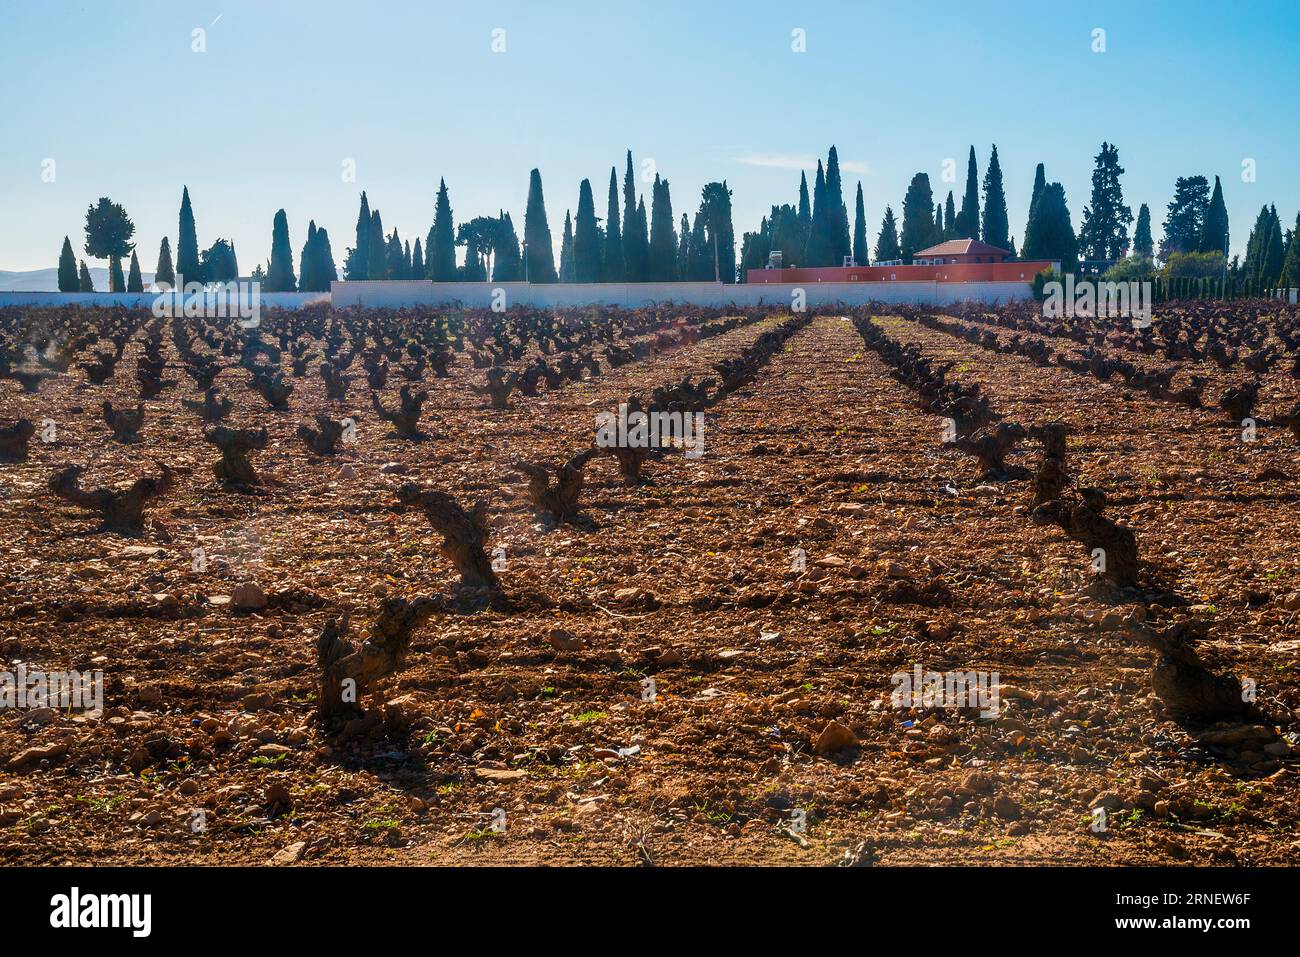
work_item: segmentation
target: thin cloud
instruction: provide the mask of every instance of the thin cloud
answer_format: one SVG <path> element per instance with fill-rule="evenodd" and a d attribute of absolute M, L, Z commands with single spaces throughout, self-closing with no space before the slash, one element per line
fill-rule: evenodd
<path fill-rule="evenodd" d="M 787 154 L 752 154 L 738 157 L 736 161 L 744 165 L 765 168 L 811 171 L 815 170 L 818 161 L 818 157 Z M 840 159 L 840 171 L 867 175 L 870 170 L 865 162 Z"/>

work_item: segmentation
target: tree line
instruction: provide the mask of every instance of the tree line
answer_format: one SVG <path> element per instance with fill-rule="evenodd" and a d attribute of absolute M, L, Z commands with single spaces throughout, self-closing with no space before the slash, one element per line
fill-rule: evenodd
<path fill-rule="evenodd" d="M 1063 184 L 1047 181 L 1044 164 L 1037 164 L 1020 252 L 1011 234 L 998 150 L 994 144 L 981 182 L 974 145 L 969 149 L 964 190 L 959 207 L 951 190 L 938 202 L 927 173 L 915 173 L 901 202 L 902 224 L 888 204 L 870 247 L 862 185 L 857 183 L 851 229 L 837 148 L 831 145 L 825 164 L 818 160 L 812 190 L 802 172 L 795 202 L 772 206 L 755 231 L 743 233 L 737 261 L 730 190 L 725 180 L 704 185 L 692 219 L 685 211 L 675 220 L 669 181 L 655 172 L 648 199 L 639 191 L 630 149 L 620 185 L 617 167 L 611 167 L 604 216 L 599 218 L 591 180 L 581 180 L 575 214 L 566 208 L 557 267 L 539 169 L 530 172 L 522 243 L 508 211 L 455 223 L 446 181 L 440 181 L 428 235 L 411 240 L 384 231 L 381 215 L 362 191 L 353 244 L 344 251 L 343 277 L 349 280 L 591 282 L 745 281 L 747 270 L 765 267 L 777 252 L 784 267 L 912 262 L 917 252 L 950 239 L 975 239 L 1008 251 L 1012 259 L 1061 261 L 1063 272 L 1104 270 L 1109 278 L 1129 279 L 1156 274 L 1157 251 L 1163 278 L 1222 276 L 1260 289 L 1300 285 L 1300 214 L 1293 229 L 1284 229 L 1275 206 L 1263 206 L 1251 231 L 1245 256 L 1227 261 L 1229 222 L 1220 179 L 1197 175 L 1177 178 L 1156 250 L 1149 206 L 1141 204 L 1136 216 L 1124 200 L 1118 147 L 1104 141 L 1094 161 L 1090 196 L 1076 233 Z M 338 274 L 327 230 L 311 221 L 295 269 L 285 210 L 274 215 L 270 259 L 251 273 L 266 291 L 327 291 Z M 160 244 L 154 282 L 229 282 L 240 277 L 234 243 L 220 238 L 200 251 L 188 187 L 182 194 L 175 263 L 167 237 Z M 132 223 L 124 208 L 105 196 L 86 211 L 86 255 L 109 260 L 109 291 L 143 292 Z M 59 291 L 94 291 L 89 271 L 65 236 L 58 267 Z M 129 273 L 123 276 L 122 261 L 130 256 Z M 457 246 L 465 250 L 458 266 Z"/>

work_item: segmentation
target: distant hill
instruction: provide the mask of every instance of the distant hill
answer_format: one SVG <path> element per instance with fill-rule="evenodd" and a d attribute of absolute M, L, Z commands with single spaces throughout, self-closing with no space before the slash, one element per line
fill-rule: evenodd
<path fill-rule="evenodd" d="M 0 291 L 51 292 L 58 290 L 57 267 L 37 270 L 25 271 L 10 271 L 0 270 Z M 90 272 L 96 291 L 107 292 L 109 283 L 107 267 L 90 267 Z M 142 273 L 143 284 L 147 290 L 153 279 L 153 273 Z"/>

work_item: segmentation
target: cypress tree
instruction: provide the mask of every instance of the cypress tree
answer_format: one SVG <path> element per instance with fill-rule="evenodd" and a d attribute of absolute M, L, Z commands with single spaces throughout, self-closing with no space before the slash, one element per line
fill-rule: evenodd
<path fill-rule="evenodd" d="M 931 245 L 934 237 L 933 208 L 933 198 L 928 174 L 918 172 L 911 181 L 904 200 L 902 229 L 899 239 L 902 257 L 907 264 L 911 264 L 914 253 Z"/>
<path fill-rule="evenodd" d="M 456 277 L 455 231 L 448 193 L 444 180 L 440 179 L 439 189 L 436 198 L 433 224 L 426 247 L 427 267 L 431 279 L 436 282 L 454 281 Z"/>
<path fill-rule="evenodd" d="M 65 236 L 65 240 L 61 250 L 58 265 L 58 291 L 63 292 L 79 292 L 79 280 L 76 261 L 69 237 Z"/>
<path fill-rule="evenodd" d="M 1010 242 L 1008 215 L 1002 174 L 996 145 L 994 143 L 984 181 L 984 205 L 982 235 L 984 242 L 1002 249 L 1008 249 Z M 1128 215 L 1131 222 L 1131 211 Z"/>
<path fill-rule="evenodd" d="M 328 232 L 322 227 L 317 229 L 312 255 L 312 270 L 316 285 L 309 291 L 329 291 L 331 287 L 331 282 L 338 279 Z"/>
<path fill-rule="evenodd" d="M 833 145 L 829 149 L 826 174 L 826 194 L 829 207 L 828 212 L 830 216 L 829 229 L 826 239 L 830 255 L 831 265 L 841 266 L 847 257 L 852 256 L 852 249 L 847 212 L 844 200 L 837 148 Z"/>
<path fill-rule="evenodd" d="M 652 190 L 651 226 L 650 231 L 650 280 L 655 281 L 674 281 L 677 277 L 677 238 L 674 231 L 674 222 L 668 181 L 656 175 Z"/>
<path fill-rule="evenodd" d="M 559 276 L 559 281 L 568 283 L 575 282 L 576 269 L 573 260 L 573 247 L 574 239 L 570 214 L 567 209 L 562 237 Z"/>
<path fill-rule="evenodd" d="M 686 276 L 690 281 L 703 282 L 712 281 L 714 274 L 712 250 L 708 240 L 706 223 L 708 214 L 705 202 L 703 198 L 695 216 L 689 246 L 690 259 L 686 271 Z"/>
<path fill-rule="evenodd" d="M 1282 269 L 1278 282 L 1279 287 L 1290 289 L 1300 287 L 1300 214 L 1298 214 L 1295 228 L 1290 233 L 1290 239 L 1286 246 Z"/>
<path fill-rule="evenodd" d="M 415 243 L 412 254 L 411 271 L 411 279 L 426 279 L 427 275 L 420 238 L 416 237 Z"/>
<path fill-rule="evenodd" d="M 84 260 L 81 260 L 79 267 L 79 287 L 78 291 L 83 292 L 93 292 L 95 291 L 91 275 Z"/>
<path fill-rule="evenodd" d="M 953 192 L 950 190 L 947 195 L 944 212 L 943 237 L 946 240 L 956 238 L 956 216 L 954 198 Z"/>
<path fill-rule="evenodd" d="M 601 258 L 602 241 L 594 210 L 594 196 L 589 179 L 582 179 L 580 187 L 573 242 L 574 268 L 575 282 L 590 283 L 598 282 L 602 279 Z"/>
<path fill-rule="evenodd" d="M 270 259 L 265 288 L 266 292 L 290 292 L 296 290 L 297 286 L 292 263 L 292 254 L 285 210 L 279 209 L 273 219 L 273 230 Z"/>
<path fill-rule="evenodd" d="M 936 244 L 943 241 L 944 235 L 943 210 L 943 204 L 936 203 L 934 219 L 934 229 L 933 233 L 932 244 Z"/>
<path fill-rule="evenodd" d="M 540 170 L 534 168 L 530 173 L 530 181 L 526 205 L 524 233 L 525 277 L 530 283 L 553 283 L 557 281 L 551 233 L 547 221 Z"/>
<path fill-rule="evenodd" d="M 494 249 L 493 282 L 509 282 L 522 280 L 522 263 L 519 240 L 509 213 L 502 211 L 499 214 L 500 224 L 497 231 L 497 243 Z"/>
<path fill-rule="evenodd" d="M 131 260 L 126 285 L 126 292 L 142 293 L 144 290 L 141 272 L 136 251 L 134 249 L 131 254 Z"/>
<path fill-rule="evenodd" d="M 624 257 L 624 243 L 620 223 L 618 187 L 616 169 L 611 167 L 608 191 L 606 224 L 604 234 L 604 245 L 602 277 L 605 282 L 622 282 L 626 277 Z"/>
<path fill-rule="evenodd" d="M 319 284 L 319 279 L 313 272 L 315 267 L 314 252 L 314 246 L 316 239 L 317 228 L 313 220 L 309 220 L 309 224 L 306 241 L 300 254 L 298 277 L 298 287 L 300 291 L 315 291 Z"/>
<path fill-rule="evenodd" d="M 862 187 L 859 180 L 856 188 L 854 230 L 852 249 L 852 254 L 855 264 L 862 266 L 869 265 L 869 253 L 865 218 L 864 199 Z"/>
<path fill-rule="evenodd" d="M 125 280 L 122 271 L 120 257 L 111 257 L 109 261 L 109 292 L 122 292 L 125 288 Z"/>
<path fill-rule="evenodd" d="M 1222 252 L 1226 256 L 1228 245 L 1229 221 L 1221 185 L 1220 178 L 1216 175 L 1212 194 L 1206 212 L 1198 247 L 1200 252 Z"/>
<path fill-rule="evenodd" d="M 1135 254 L 1139 256 L 1150 258 L 1154 256 L 1154 244 L 1151 232 L 1151 217 L 1148 205 L 1144 203 L 1140 206 L 1134 231 L 1132 247 Z"/>
<path fill-rule="evenodd" d="M 960 210 L 956 218 L 956 238 L 965 239 L 978 239 L 980 235 L 980 218 L 977 165 L 973 145 L 969 148 L 967 177 L 964 196 Z M 904 214 L 904 233 L 906 236 L 906 225 L 907 217 L 905 203 Z"/>
<path fill-rule="evenodd" d="M 1046 185 L 1036 204 L 1028 226 L 1021 253 L 1022 258 L 1029 260 L 1059 260 L 1063 273 L 1077 270 L 1078 248 L 1070 217 L 1063 185 L 1054 182 Z"/>
<path fill-rule="evenodd" d="M 388 279 L 387 268 L 386 243 L 383 230 L 381 215 L 379 209 L 373 209 L 371 213 L 369 234 L 367 242 L 367 253 L 366 278 L 372 280 Z"/>
<path fill-rule="evenodd" d="M 887 205 L 875 249 L 875 261 L 896 261 L 902 258 L 897 229 L 896 220 L 891 207 Z"/>
<path fill-rule="evenodd" d="M 808 245 L 811 233 L 812 223 L 812 209 L 809 194 L 809 190 L 805 173 L 801 171 L 797 216 L 799 245 L 797 256 L 791 256 L 785 264 L 788 267 L 795 265 L 796 259 L 802 263 L 802 256 Z"/>
<path fill-rule="evenodd" d="M 409 240 L 405 240 L 403 254 L 404 262 L 404 278 L 409 280 L 419 278 L 416 274 L 412 272 L 412 265 L 413 261 L 411 244 Z"/>
<path fill-rule="evenodd" d="M 159 285 L 165 283 L 170 287 L 174 288 L 176 280 L 168 237 L 163 237 L 160 244 L 159 254 L 154 276 L 154 284 Z"/>
<path fill-rule="evenodd" d="M 1261 257 L 1258 278 L 1261 290 L 1276 288 L 1278 279 L 1282 271 L 1284 254 L 1282 234 L 1276 208 L 1272 206 L 1265 240 L 1261 246 Z"/>
<path fill-rule="evenodd" d="M 707 255 L 711 257 L 713 267 L 709 278 L 726 283 L 736 283 L 736 269 L 734 231 L 732 220 L 731 192 L 725 181 L 707 183 L 702 190 L 702 209 L 705 213 Z"/>
<path fill-rule="evenodd" d="M 372 217 L 365 191 L 362 191 L 358 217 L 356 225 L 356 244 L 349 255 L 346 265 L 347 279 L 352 280 L 364 280 L 369 277 L 371 224 Z"/>
<path fill-rule="evenodd" d="M 1045 168 L 1043 163 L 1037 164 L 1030 202 L 1025 235 L 1028 236 L 1028 221 L 1032 219 L 1034 207 L 1041 195 L 1046 185 L 1045 174 Z M 1023 246 L 1022 248 L 1022 258 L 1023 256 Z"/>
<path fill-rule="evenodd" d="M 829 215 L 825 175 L 822 163 L 818 160 L 813 190 L 812 215 L 806 244 L 803 257 L 803 264 L 809 267 L 815 267 L 831 265 L 831 254 L 829 236 L 832 227 Z"/>
<path fill-rule="evenodd" d="M 688 215 L 683 211 L 680 222 L 679 241 L 676 258 L 679 280 L 689 281 L 690 245 L 690 225 Z"/>
<path fill-rule="evenodd" d="M 649 261 L 649 242 L 643 200 L 637 200 L 631 150 L 626 155 L 626 167 L 623 184 L 624 213 L 622 226 L 623 230 L 624 266 L 626 281 L 633 282 L 645 281 L 648 277 Z"/>
<path fill-rule="evenodd" d="M 393 280 L 400 280 L 405 279 L 405 262 L 403 246 L 395 228 L 385 242 L 385 268 L 386 278 Z"/>
<path fill-rule="evenodd" d="M 187 186 L 183 190 L 182 202 L 180 209 L 177 254 L 175 268 L 184 281 L 203 281 L 198 248 L 195 221 Z"/>

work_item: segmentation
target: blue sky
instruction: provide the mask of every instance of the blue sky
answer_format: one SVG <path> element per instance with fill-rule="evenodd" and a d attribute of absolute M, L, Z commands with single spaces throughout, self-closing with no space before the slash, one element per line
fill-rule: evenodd
<path fill-rule="evenodd" d="M 84 211 L 102 194 L 124 204 L 136 223 L 142 267 L 152 271 L 163 234 L 175 241 L 181 188 L 190 186 L 201 244 L 233 237 L 244 273 L 269 255 L 272 216 L 285 207 L 296 256 L 310 218 L 329 229 L 337 260 L 351 243 L 360 189 L 404 238 L 426 235 L 439 177 L 446 178 L 457 221 L 507 208 L 521 230 L 529 169 L 540 167 L 555 243 L 584 176 L 591 178 L 601 214 L 609 172 L 629 148 L 671 181 L 675 216 L 695 211 L 703 183 L 725 178 L 732 188 L 737 239 L 777 202 L 794 201 L 800 168 L 838 145 L 851 214 L 852 188 L 862 180 L 872 244 L 887 202 L 898 212 L 911 174 L 920 171 L 961 200 L 967 147 L 974 143 L 982 177 L 992 143 L 1000 148 L 1013 236 L 1021 242 L 1035 163 L 1065 185 L 1076 228 L 1088 196 L 1092 159 L 1104 139 L 1119 145 L 1126 202 L 1150 204 L 1157 238 L 1176 175 L 1221 175 L 1237 253 L 1262 202 L 1276 203 L 1284 223 L 1293 223 L 1300 204 L 1300 8 L 1293 2 L 1048 4 L 1011 2 L 846 3 L 728 2 L 587 3 L 303 2 L 6 2 L 0 12 L 0 88 L 5 106 L 0 168 L 0 270 L 52 267 L 66 233 L 82 256 Z M 946 158 L 957 160 L 958 183 L 940 182 Z M 206 30 L 206 53 L 192 52 L 194 28 Z M 794 29 L 806 31 L 806 53 L 791 51 Z M 1092 52 L 1095 28 L 1105 29 L 1106 52 Z M 1256 182 L 1241 181 L 1245 159 L 1255 160 Z M 505 30 L 505 53 L 490 49 L 497 28 Z M 356 161 L 356 182 L 343 180 L 343 161 Z M 53 183 L 41 180 L 48 159 L 55 161 Z"/>

